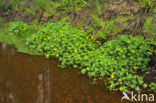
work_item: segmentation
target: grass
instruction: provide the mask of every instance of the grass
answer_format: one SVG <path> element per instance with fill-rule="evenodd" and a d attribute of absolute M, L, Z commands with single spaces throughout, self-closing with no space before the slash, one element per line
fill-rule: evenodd
<path fill-rule="evenodd" d="M 33 49 L 33 50 L 29 48 L 29 47 L 25 45 L 25 40 L 12 34 L 7 34 L 4 30 L 0 29 L 0 43 L 4 42 L 5 43 L 9 45 L 13 45 L 17 50 L 19 52 L 28 54 L 33 55 L 40 55 L 42 54 L 37 51 Z"/>

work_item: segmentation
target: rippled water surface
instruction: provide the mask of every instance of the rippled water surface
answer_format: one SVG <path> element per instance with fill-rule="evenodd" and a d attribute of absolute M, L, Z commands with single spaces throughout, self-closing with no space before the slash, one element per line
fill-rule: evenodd
<path fill-rule="evenodd" d="M 1 44 L 0 47 L 0 103 L 118 103 L 122 102 L 120 101 L 122 96 L 120 93 L 116 93 L 108 91 L 104 86 L 99 83 L 95 85 L 92 84 L 92 79 L 90 79 L 86 76 L 84 75 L 80 75 L 79 70 L 68 67 L 69 68 L 62 69 L 57 66 L 60 63 L 55 59 L 51 59 L 47 60 L 42 57 L 38 56 L 32 56 L 20 53 L 17 53 L 15 49 L 13 47 L 9 47 L 5 44 Z M 127 103 L 129 102 L 124 102 Z"/>

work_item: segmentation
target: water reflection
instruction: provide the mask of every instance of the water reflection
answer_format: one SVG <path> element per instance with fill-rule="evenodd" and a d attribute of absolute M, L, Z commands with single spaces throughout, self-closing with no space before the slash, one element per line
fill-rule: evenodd
<path fill-rule="evenodd" d="M 6 49 L 6 44 L 4 43 L 2 43 L 2 50 L 5 51 Z"/>
<path fill-rule="evenodd" d="M 44 85 L 43 80 L 43 75 L 41 73 L 39 76 L 39 83 L 37 88 L 38 92 L 37 102 L 35 103 L 44 103 L 44 87 L 43 83 Z"/>
<path fill-rule="evenodd" d="M 13 94 L 14 93 L 9 93 L 8 98 L 8 99 L 10 102 L 11 103 L 17 103 L 15 100 L 15 98 Z"/>
<path fill-rule="evenodd" d="M 45 103 L 51 103 L 51 91 L 50 93 L 51 89 L 50 86 L 51 88 L 50 81 L 50 69 L 48 67 L 45 74 L 45 92 L 46 94 Z"/>
<path fill-rule="evenodd" d="M 4 56 L 6 53 L 6 44 L 4 43 L 3 42 L 1 46 L 2 48 L 2 52 Z"/>
<path fill-rule="evenodd" d="M 11 55 L 13 56 L 15 53 L 15 49 L 13 48 L 11 48 Z"/>

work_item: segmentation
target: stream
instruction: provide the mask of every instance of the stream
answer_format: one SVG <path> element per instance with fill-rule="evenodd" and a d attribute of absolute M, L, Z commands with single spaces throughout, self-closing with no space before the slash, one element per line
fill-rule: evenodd
<path fill-rule="evenodd" d="M 79 70 L 78 69 L 74 69 L 71 67 L 69 67 L 62 69 L 57 66 L 61 63 L 56 59 L 45 59 L 44 57 L 38 56 L 33 56 L 16 52 L 14 48 L 3 43 L 4 44 L 0 44 L 0 103 L 120 103 L 122 95 L 118 92 L 111 92 L 108 90 L 106 88 L 103 84 L 99 83 L 95 84 L 92 84 L 92 79 L 90 79 L 85 75 L 81 75 Z"/>

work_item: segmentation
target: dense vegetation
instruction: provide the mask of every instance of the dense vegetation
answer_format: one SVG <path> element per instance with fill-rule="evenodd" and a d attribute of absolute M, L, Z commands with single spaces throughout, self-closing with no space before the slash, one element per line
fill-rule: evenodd
<path fill-rule="evenodd" d="M 155 53 L 155 49 L 156 43 L 155 41 L 156 25 L 155 21 L 156 15 L 155 16 L 156 11 L 155 6 L 153 0 L 139 0 L 136 2 L 140 3 L 142 9 L 144 13 L 148 13 L 151 15 L 148 16 L 143 24 L 143 29 L 141 33 L 145 36 L 140 35 L 134 36 L 129 34 L 123 34 L 128 22 L 131 18 L 130 16 L 120 17 L 113 18 L 105 22 L 102 18 L 103 13 L 106 13 L 107 5 L 108 1 L 103 3 L 102 1 L 98 0 L 94 1 L 90 0 L 56 0 L 31 0 L 33 1 L 25 0 L 12 0 L 6 4 L 4 0 L 0 5 L 2 6 L 3 12 L 10 12 L 15 11 L 27 13 L 25 15 L 31 14 L 33 23 L 28 22 L 28 24 L 20 21 L 16 22 L 11 22 L 8 28 L 4 28 L 2 31 L 1 29 L 0 42 L 5 42 L 12 45 L 15 45 L 19 52 L 22 52 L 34 55 L 43 55 L 47 58 L 53 57 L 57 58 L 62 62 L 61 66 L 62 68 L 69 65 L 73 65 L 74 68 L 80 68 L 82 74 L 86 74 L 95 81 L 96 79 L 106 77 L 108 78 L 108 82 L 105 81 L 105 83 L 109 89 L 115 91 L 119 91 L 117 90 L 128 92 L 131 90 L 141 91 L 143 89 L 148 89 L 156 92 L 156 83 L 152 82 L 149 83 L 144 80 L 145 77 L 150 74 L 149 70 L 146 68 L 149 68 L 150 56 Z M 73 27 L 69 22 L 69 17 L 64 18 L 58 21 L 53 22 L 51 21 L 47 22 L 43 20 L 46 23 L 42 23 L 42 18 L 46 17 L 48 18 L 59 17 L 61 13 L 66 14 L 70 13 L 74 14 L 80 12 L 84 8 L 88 6 L 88 4 L 94 2 L 97 10 L 97 14 L 91 14 L 90 16 L 94 22 L 93 24 L 89 25 L 84 24 Z M 100 4 L 104 4 L 103 8 Z"/>

